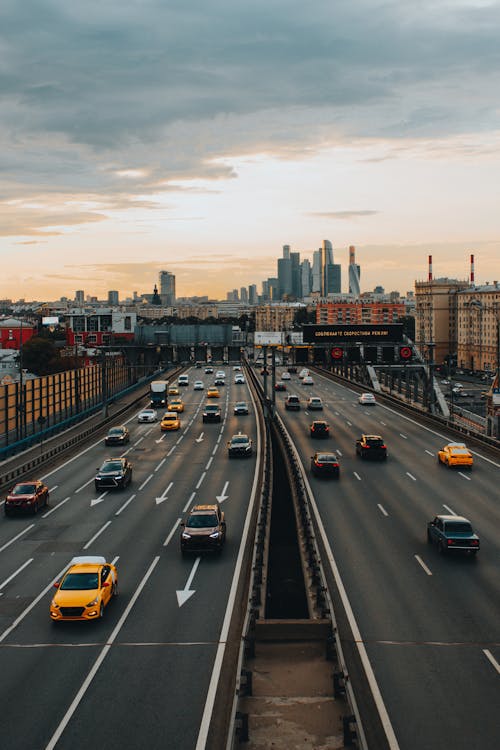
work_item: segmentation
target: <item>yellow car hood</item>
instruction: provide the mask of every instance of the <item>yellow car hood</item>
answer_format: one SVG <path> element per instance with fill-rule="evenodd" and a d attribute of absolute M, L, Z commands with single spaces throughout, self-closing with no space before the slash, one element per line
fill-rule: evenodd
<path fill-rule="evenodd" d="M 99 593 L 99 589 L 91 590 L 61 590 L 59 589 L 54 596 L 54 600 L 57 605 L 66 607 L 85 606 L 90 602 L 94 600 Z"/>

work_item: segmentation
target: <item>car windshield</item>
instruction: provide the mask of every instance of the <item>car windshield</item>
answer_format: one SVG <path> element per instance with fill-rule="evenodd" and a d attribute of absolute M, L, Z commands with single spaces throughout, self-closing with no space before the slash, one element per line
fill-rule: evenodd
<path fill-rule="evenodd" d="M 36 484 L 17 484 L 14 488 L 11 494 L 14 495 L 30 495 L 35 493 L 36 489 Z"/>
<path fill-rule="evenodd" d="M 446 523 L 446 532 L 455 534 L 456 533 L 464 533 L 469 534 L 473 533 L 471 525 L 466 522 L 452 521 Z"/>
<path fill-rule="evenodd" d="M 234 444 L 243 444 L 248 443 L 248 437 L 246 436 L 237 436 L 232 438 L 231 443 Z"/>
<path fill-rule="evenodd" d="M 219 409 L 219 407 L 215 405 L 208 405 L 206 408 L 206 412 L 217 412 Z"/>
<path fill-rule="evenodd" d="M 312 426 L 316 429 L 323 429 L 327 426 L 325 422 L 314 422 Z"/>
<path fill-rule="evenodd" d="M 383 445 L 384 444 L 382 439 L 380 438 L 367 438 L 366 441 L 367 444 L 373 447 L 379 447 Z"/>
<path fill-rule="evenodd" d="M 142 415 L 150 415 L 154 414 L 154 411 L 152 410 L 146 409 L 141 412 Z"/>
<path fill-rule="evenodd" d="M 98 572 L 87 572 L 83 573 L 68 573 L 61 584 L 60 589 L 65 590 L 92 590 L 98 588 Z"/>
<path fill-rule="evenodd" d="M 458 448 L 454 447 L 450 449 L 454 456 L 455 455 L 463 455 L 467 456 L 469 455 L 469 451 L 465 448 Z"/>
<path fill-rule="evenodd" d="M 111 435 L 120 435 L 124 432 L 124 428 L 119 427 L 117 428 L 112 428 L 110 429 L 108 434 Z"/>
<path fill-rule="evenodd" d="M 174 414 L 165 415 L 163 418 L 163 421 L 175 421 L 177 420 L 177 416 Z"/>
<path fill-rule="evenodd" d="M 332 454 L 318 454 L 316 460 L 321 463 L 325 463 L 336 462 L 336 456 Z"/>
<path fill-rule="evenodd" d="M 117 472 L 122 470 L 122 463 L 119 461 L 112 461 L 110 462 L 106 462 L 102 465 L 101 470 L 101 472 Z"/>
<path fill-rule="evenodd" d="M 190 516 L 188 520 L 186 525 L 191 528 L 209 528 L 214 527 L 218 525 L 218 521 L 217 516 L 214 512 L 210 514 L 197 514 Z"/>
<path fill-rule="evenodd" d="M 246 408 L 246 403 L 244 402 L 237 402 L 236 405 L 237 408 Z"/>

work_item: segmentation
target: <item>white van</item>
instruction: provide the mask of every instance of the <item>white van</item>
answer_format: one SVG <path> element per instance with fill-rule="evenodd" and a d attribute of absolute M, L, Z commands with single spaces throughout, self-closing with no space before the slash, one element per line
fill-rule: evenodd
<path fill-rule="evenodd" d="M 183 374 L 178 377 L 178 385 L 181 386 L 188 386 L 189 384 L 189 377 L 187 374 Z"/>

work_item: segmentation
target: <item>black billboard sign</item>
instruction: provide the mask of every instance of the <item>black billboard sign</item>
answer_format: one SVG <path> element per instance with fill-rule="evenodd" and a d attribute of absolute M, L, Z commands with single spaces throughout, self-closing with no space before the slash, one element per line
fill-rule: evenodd
<path fill-rule="evenodd" d="M 337 325 L 315 325 L 307 324 L 303 326 L 303 339 L 304 343 L 322 344 L 343 343 L 350 342 L 355 343 L 359 342 L 363 343 L 388 342 L 401 342 L 403 338 L 403 324 L 398 323 L 394 324 L 377 324 L 373 325 L 369 324 Z"/>

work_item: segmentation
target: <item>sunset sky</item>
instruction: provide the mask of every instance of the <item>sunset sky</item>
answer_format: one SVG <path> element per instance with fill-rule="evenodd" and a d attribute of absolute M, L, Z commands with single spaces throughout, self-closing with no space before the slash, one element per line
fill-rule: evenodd
<path fill-rule="evenodd" d="M 427 254 L 433 254 L 435 276 L 469 277 L 469 252 L 476 255 L 476 283 L 500 279 L 500 3 L 483 0 L 385 0 L 271 0 L 242 3 L 226 0 L 2 0 L 0 7 L 0 217 L 1 297 L 47 300 L 73 296 L 76 288 L 103 298 L 109 289 L 118 289 L 122 297 L 151 290 L 162 268 L 176 274 L 178 296 L 206 294 L 223 299 L 227 290 L 259 282 L 274 274 L 283 243 L 309 259 L 325 238 L 333 243 L 335 261 L 343 264 L 343 289 L 347 290 L 347 246 L 356 245 L 363 292 L 379 284 L 404 293 L 427 274 Z"/>

